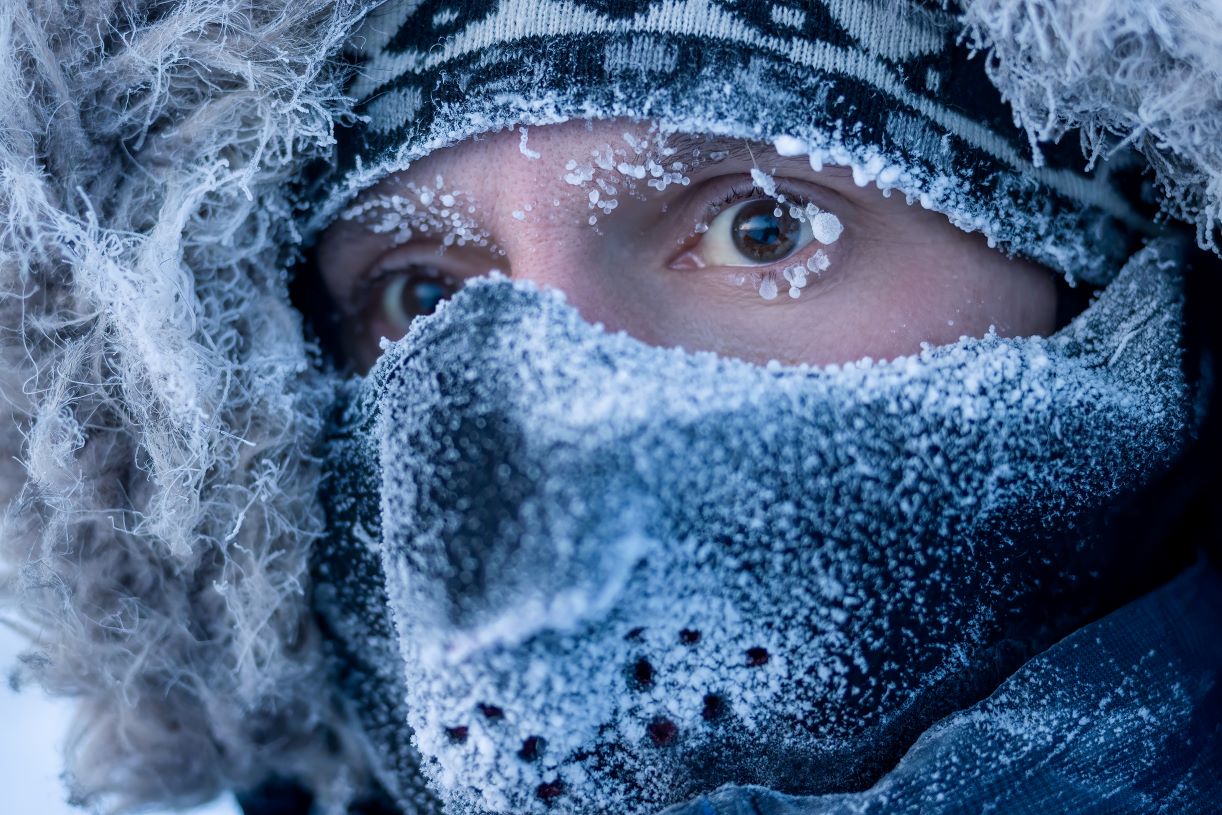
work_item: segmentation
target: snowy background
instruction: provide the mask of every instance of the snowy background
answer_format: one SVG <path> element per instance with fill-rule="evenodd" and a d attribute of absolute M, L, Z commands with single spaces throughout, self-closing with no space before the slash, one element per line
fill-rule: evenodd
<path fill-rule="evenodd" d="M 67 703 L 49 700 L 32 686 L 19 694 L 13 692 L 7 680 L 8 670 L 15 662 L 22 645 L 20 638 L 0 625 L 0 662 L 6 680 L 0 684 L 0 815 L 83 815 L 83 810 L 72 808 L 65 801 L 66 794 L 59 778 L 62 741 L 69 720 L 70 708 Z M 230 797 L 207 807 L 191 810 L 191 815 L 239 815 L 239 809 Z"/>

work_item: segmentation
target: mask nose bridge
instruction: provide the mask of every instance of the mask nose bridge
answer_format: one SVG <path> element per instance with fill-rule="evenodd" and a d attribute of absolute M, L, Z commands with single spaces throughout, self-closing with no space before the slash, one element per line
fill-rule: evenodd
<path fill-rule="evenodd" d="M 463 318 L 444 320 L 448 327 L 422 333 L 382 380 L 381 442 L 383 510 L 382 527 L 390 580 L 406 590 L 398 611 L 411 617 L 411 626 L 446 650 L 457 642 L 473 644 L 524 607 L 548 608 L 575 594 L 598 594 L 617 548 L 647 519 L 626 517 L 614 507 L 635 488 L 622 480 L 623 466 L 613 466 L 614 451 L 592 458 L 574 449 L 573 432 L 534 410 L 535 391 L 553 363 L 511 351 L 513 334 L 531 331 L 514 309 L 525 302 L 511 295 L 511 302 L 486 310 L 463 307 Z"/>
<path fill-rule="evenodd" d="M 381 442 L 384 544 L 390 557 L 406 563 L 418 587 L 415 612 L 433 617 L 432 624 L 442 628 L 461 624 L 485 600 L 495 579 L 495 563 L 513 557 L 512 541 L 519 538 L 517 511 L 533 492 L 529 477 L 515 462 L 523 461 L 525 440 L 518 426 L 498 403 L 480 390 L 465 371 L 479 369 L 478 360 L 467 359 L 461 367 L 433 365 L 427 346 L 396 367 L 381 429 Z M 470 349 L 479 357 L 482 343 Z"/>

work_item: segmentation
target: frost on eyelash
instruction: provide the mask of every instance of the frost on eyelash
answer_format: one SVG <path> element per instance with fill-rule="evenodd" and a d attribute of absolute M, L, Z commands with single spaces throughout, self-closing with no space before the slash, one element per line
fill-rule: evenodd
<path fill-rule="evenodd" d="M 807 271 L 805 267 L 800 265 L 795 265 L 784 269 L 783 276 L 790 285 L 789 292 L 790 297 L 796 299 L 800 296 L 801 290 L 808 284 Z"/>
<path fill-rule="evenodd" d="M 760 296 L 765 300 L 772 300 L 776 298 L 778 294 L 778 288 L 776 282 L 770 272 L 764 276 L 759 285 L 758 291 Z"/>
<path fill-rule="evenodd" d="M 818 249 L 816 256 L 807 260 L 806 265 L 796 264 L 787 267 L 781 272 L 781 276 L 788 285 L 787 293 L 791 299 L 799 299 L 802 291 L 809 285 L 811 272 L 817 276 L 827 269 L 830 264 L 825 253 Z M 777 298 L 780 290 L 775 272 L 770 270 L 766 272 L 756 274 L 756 287 L 760 297 L 766 301 L 771 301 Z M 734 280 L 739 287 L 746 282 L 746 275 L 739 273 Z"/>
<path fill-rule="evenodd" d="M 456 189 L 447 189 L 443 176 L 437 175 L 432 186 L 409 182 L 401 185 L 401 190 L 373 195 L 354 204 L 339 214 L 341 220 L 360 224 L 374 234 L 390 236 L 395 246 L 401 246 L 425 233 L 440 240 L 442 249 L 451 246 L 475 246 L 499 251 L 491 242 L 489 234 L 470 217 L 476 210 L 464 192 Z"/>
<path fill-rule="evenodd" d="M 753 167 L 750 172 L 753 183 L 769 197 L 776 199 L 780 202 L 784 202 L 784 196 L 778 192 L 775 180 L 771 175 L 761 170 L 757 167 Z"/>
<path fill-rule="evenodd" d="M 830 266 L 830 260 L 826 253 L 820 248 L 806 261 L 806 266 L 809 271 L 817 273 L 827 270 Z"/>
<path fill-rule="evenodd" d="M 814 214 L 810 221 L 815 240 L 826 245 L 836 242 L 842 233 L 843 227 L 838 217 L 828 211 L 821 211 Z"/>

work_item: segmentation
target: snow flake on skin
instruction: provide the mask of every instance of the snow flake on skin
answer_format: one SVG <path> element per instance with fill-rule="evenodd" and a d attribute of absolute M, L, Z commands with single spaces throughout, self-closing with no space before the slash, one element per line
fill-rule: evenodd
<path fill-rule="evenodd" d="M 605 143 L 594 148 L 586 155 L 567 159 L 561 179 L 565 184 L 585 191 L 590 209 L 597 211 L 586 220 L 589 226 L 596 226 L 600 217 L 609 215 L 620 206 L 620 197 L 626 195 L 641 200 L 648 199 L 650 189 L 660 192 L 675 184 L 686 186 L 692 182 L 687 172 L 691 169 L 688 163 L 674 159 L 676 151 L 667 145 L 672 132 L 653 125 L 642 134 L 622 133 L 622 144 L 613 145 Z M 530 210 L 528 205 L 512 212 L 515 218 L 522 221 Z M 527 157 L 533 160 L 542 157 L 538 151 L 529 150 Z M 523 131 L 522 146 L 526 145 L 526 128 L 519 128 Z M 553 205 L 560 206 L 558 199 Z"/>
<path fill-rule="evenodd" d="M 395 245 L 403 245 L 424 234 L 441 242 L 440 250 L 452 245 L 485 247 L 495 251 L 500 251 L 491 241 L 490 236 L 473 218 L 476 208 L 464 191 L 447 189 L 443 176 L 437 175 L 432 185 L 408 182 L 391 191 L 368 195 L 342 212 L 339 219 L 361 224 L 373 233 L 389 235 Z"/>
<path fill-rule="evenodd" d="M 527 159 L 534 160 L 541 158 L 541 154 L 537 151 L 533 150 L 528 147 L 528 128 L 522 125 L 519 129 L 521 136 L 519 144 L 519 150 Z"/>

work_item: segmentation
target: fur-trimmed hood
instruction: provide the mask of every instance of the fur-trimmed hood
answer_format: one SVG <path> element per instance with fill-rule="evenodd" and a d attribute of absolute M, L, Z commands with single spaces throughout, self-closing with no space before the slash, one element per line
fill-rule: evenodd
<path fill-rule="evenodd" d="M 7 617 L 29 633 L 32 650 L 17 673 L 81 700 L 67 765 L 77 799 L 116 808 L 198 802 L 275 774 L 299 779 L 336 804 L 367 783 L 351 725 L 325 692 L 320 639 L 308 610 L 307 553 L 322 529 L 313 452 L 335 384 L 304 338 L 301 316 L 289 304 L 286 270 L 300 241 L 290 189 L 303 165 L 332 152 L 334 123 L 348 115 L 338 52 L 373 2 L 198 0 L 50 3 L 3 0 L 0 9 L 0 414 L 0 492 Z M 1089 159 L 1103 161 L 1121 143 L 1136 146 L 1153 168 L 1167 215 L 1194 225 L 1200 245 L 1219 251 L 1222 192 L 1222 7 L 1189 0 L 972 0 L 957 11 L 1034 146 L 1079 127 Z"/>

